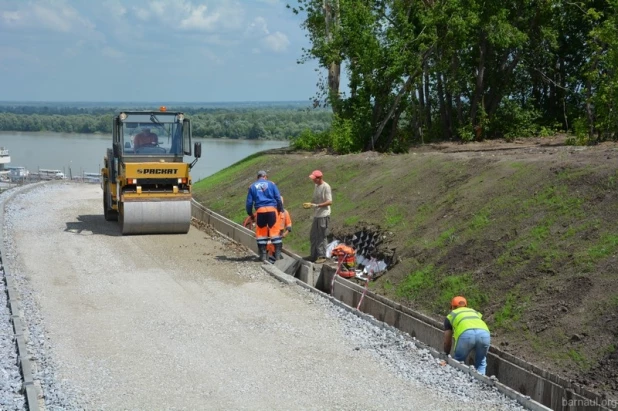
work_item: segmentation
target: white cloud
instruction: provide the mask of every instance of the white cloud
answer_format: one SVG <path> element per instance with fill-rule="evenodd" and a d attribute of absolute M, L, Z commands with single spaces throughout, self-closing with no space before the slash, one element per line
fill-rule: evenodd
<path fill-rule="evenodd" d="M 214 32 L 223 29 L 230 29 L 234 30 L 240 28 L 244 19 L 244 9 L 239 3 L 230 1 L 222 1 L 216 2 L 210 1 L 211 5 L 203 4 L 194 4 L 194 2 L 189 0 L 157 0 L 149 2 L 147 7 L 132 7 L 133 13 L 139 20 L 146 21 L 157 19 L 163 24 L 172 29 L 188 31 Z"/>
<path fill-rule="evenodd" d="M 205 48 L 201 50 L 201 54 L 209 61 L 219 65 L 224 63 L 224 60 L 215 53 L 208 49 L 205 49 Z"/>
<path fill-rule="evenodd" d="M 169 7 L 174 10 L 173 4 L 165 4 L 170 2 L 160 1 L 154 1 L 150 3 L 150 7 L 152 12 L 159 17 L 164 17 L 166 12 L 166 9 Z M 185 8 L 184 2 L 180 1 L 177 3 L 182 6 L 181 7 Z"/>
<path fill-rule="evenodd" d="M 41 61 L 37 56 L 27 53 L 16 47 L 6 46 L 0 45 L 0 63 L 4 62 L 2 61 L 14 60 L 31 63 L 38 63 Z"/>
<path fill-rule="evenodd" d="M 266 48 L 270 49 L 272 51 L 277 53 L 286 51 L 290 43 L 289 39 L 284 33 L 277 31 L 277 32 L 270 34 L 263 39 L 263 42 Z"/>
<path fill-rule="evenodd" d="M 101 52 L 103 56 L 115 59 L 121 59 L 126 54 L 109 46 L 106 46 L 102 48 Z"/>
<path fill-rule="evenodd" d="M 103 3 L 104 8 L 113 16 L 116 18 L 122 18 L 126 16 L 128 11 L 126 7 L 122 3 L 120 0 L 105 0 Z"/>
<path fill-rule="evenodd" d="M 19 22 L 21 18 L 20 13 L 16 11 L 2 11 L 4 12 L 0 13 L 0 18 L 8 25 L 14 25 L 19 24 Z"/>
<path fill-rule="evenodd" d="M 86 44 L 84 40 L 78 40 L 73 46 L 69 47 L 68 47 L 64 50 L 64 54 L 70 57 L 76 56 L 80 53 L 84 46 Z"/>
<path fill-rule="evenodd" d="M 20 3 L 16 10 L 4 11 L 0 14 L 0 23 L 7 28 L 18 29 L 40 29 L 62 33 L 81 32 L 85 31 L 90 32 L 94 31 L 95 26 L 91 21 L 84 17 L 64 0 L 47 0 L 31 3 Z"/>
<path fill-rule="evenodd" d="M 205 43 L 213 45 L 222 46 L 231 46 L 239 44 L 239 40 L 232 38 L 229 36 L 223 37 L 218 34 L 213 34 L 211 35 L 199 35 L 199 39 Z"/>
<path fill-rule="evenodd" d="M 133 7 L 133 11 L 135 15 L 138 19 L 143 21 L 147 21 L 150 19 L 151 13 L 146 9 L 135 7 Z"/>
<path fill-rule="evenodd" d="M 245 31 L 245 37 L 257 37 L 262 46 L 266 49 L 273 52 L 277 52 L 277 53 L 286 51 L 290 43 L 287 35 L 279 31 L 271 33 L 269 29 L 265 18 L 258 16 L 248 25 Z M 256 54 L 260 52 L 259 48 L 254 48 L 252 53 Z"/>
<path fill-rule="evenodd" d="M 221 15 L 217 12 L 207 14 L 208 7 L 204 5 L 200 5 L 190 11 L 190 15 L 186 18 L 180 21 L 180 27 L 184 29 L 206 31 L 214 31 L 221 17 Z"/>
<path fill-rule="evenodd" d="M 269 32 L 266 21 L 262 16 L 258 16 L 250 23 L 245 31 L 245 35 L 251 36 L 269 34 Z"/>

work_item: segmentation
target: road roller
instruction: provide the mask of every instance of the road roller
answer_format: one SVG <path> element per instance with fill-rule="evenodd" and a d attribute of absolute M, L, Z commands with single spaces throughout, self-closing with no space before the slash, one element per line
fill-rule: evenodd
<path fill-rule="evenodd" d="M 103 192 L 103 206 L 105 221 L 118 221 L 123 235 L 136 234 L 180 234 L 189 232 L 191 217 L 192 182 L 189 172 L 201 156 L 201 143 L 197 142 L 192 147 L 191 122 L 183 113 L 169 111 L 163 106 L 157 110 L 149 111 L 122 111 L 113 116 L 112 148 L 108 148 L 103 164 L 101 181 Z M 191 163 L 185 162 L 183 157 L 192 155 L 192 149 L 194 158 Z"/>

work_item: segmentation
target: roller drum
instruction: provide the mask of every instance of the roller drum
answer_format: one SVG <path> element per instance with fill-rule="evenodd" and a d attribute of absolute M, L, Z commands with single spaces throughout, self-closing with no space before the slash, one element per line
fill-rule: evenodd
<path fill-rule="evenodd" d="M 134 201 L 132 202 L 124 202 L 121 217 L 122 234 L 163 234 L 174 233 L 185 234 L 189 231 L 191 219 L 191 206 L 190 201 Z"/>

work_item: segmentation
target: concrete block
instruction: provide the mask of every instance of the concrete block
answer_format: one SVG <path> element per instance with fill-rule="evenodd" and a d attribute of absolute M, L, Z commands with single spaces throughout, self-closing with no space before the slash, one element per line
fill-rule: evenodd
<path fill-rule="evenodd" d="M 316 277 L 314 273 L 313 263 L 304 261 L 301 264 L 298 274 L 298 279 L 302 282 L 312 287 L 316 287 Z"/>
<path fill-rule="evenodd" d="M 282 259 L 275 261 L 274 265 L 280 270 L 283 272 L 286 272 L 286 268 L 287 269 L 291 266 L 295 265 L 296 263 L 297 262 L 292 259 L 284 256 Z"/>
<path fill-rule="evenodd" d="M 272 276 L 278 280 L 288 285 L 296 283 L 296 279 L 290 275 L 286 274 L 280 270 L 275 266 L 271 264 L 262 264 L 262 268 Z"/>

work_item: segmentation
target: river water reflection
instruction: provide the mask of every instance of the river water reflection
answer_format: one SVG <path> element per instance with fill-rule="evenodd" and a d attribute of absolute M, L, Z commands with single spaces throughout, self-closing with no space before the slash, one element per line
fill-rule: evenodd
<path fill-rule="evenodd" d="M 107 135 L 37 132 L 0 132 L 0 146 L 8 149 L 11 157 L 11 162 L 8 166 L 24 166 L 31 172 L 35 172 L 39 169 L 59 169 L 69 177 L 69 168 L 72 176 L 81 176 L 83 172 L 96 173 L 100 171 L 107 148 L 111 148 L 111 136 Z M 287 147 L 289 143 L 285 141 L 223 140 L 219 139 L 194 139 L 202 144 L 202 156 L 192 170 L 191 174 L 194 182 L 209 176 L 226 167 L 254 153 L 275 148 Z M 191 162 L 193 157 L 185 157 L 185 161 Z"/>

